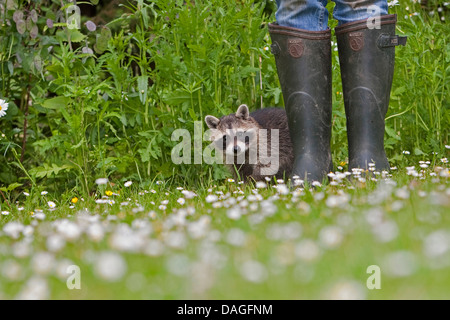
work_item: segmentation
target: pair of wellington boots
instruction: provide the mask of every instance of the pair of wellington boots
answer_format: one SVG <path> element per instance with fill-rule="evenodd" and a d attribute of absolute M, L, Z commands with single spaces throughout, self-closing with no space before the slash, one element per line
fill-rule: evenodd
<path fill-rule="evenodd" d="M 333 170 L 330 146 L 332 113 L 331 68 L 331 30 L 321 31 L 310 31 L 270 24 L 269 31 L 272 41 L 271 51 L 274 55 L 288 119 L 288 124 L 294 151 L 293 175 L 310 183 L 314 181 L 324 182 L 327 178 L 327 174 Z M 389 164 L 384 148 L 385 117 L 388 107 L 393 76 L 395 53 L 395 46 L 406 43 L 406 38 L 395 35 L 396 14 L 380 16 L 377 25 L 364 20 L 343 24 L 335 29 L 337 40 L 347 126 L 349 169 L 358 168 L 366 170 L 370 167 L 378 171 L 389 170 Z"/>

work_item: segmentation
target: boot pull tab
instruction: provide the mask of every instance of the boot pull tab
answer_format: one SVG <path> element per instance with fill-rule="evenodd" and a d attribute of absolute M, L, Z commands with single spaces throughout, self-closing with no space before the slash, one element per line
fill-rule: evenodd
<path fill-rule="evenodd" d="M 381 34 L 379 38 L 378 39 L 378 47 L 383 48 L 396 46 L 401 45 L 405 46 L 407 41 L 407 37 L 405 36 L 400 36 L 396 35 L 392 36 L 388 34 Z"/>

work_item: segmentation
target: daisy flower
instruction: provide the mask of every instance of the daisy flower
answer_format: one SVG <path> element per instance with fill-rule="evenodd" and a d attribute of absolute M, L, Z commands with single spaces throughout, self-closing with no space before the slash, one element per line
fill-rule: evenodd
<path fill-rule="evenodd" d="M 185 196 L 186 199 L 191 199 L 197 196 L 194 192 L 186 190 L 184 190 L 180 192 Z"/>
<path fill-rule="evenodd" d="M 108 183 L 108 179 L 106 178 L 99 178 L 95 180 L 95 183 L 98 185 L 103 185 Z"/>
<path fill-rule="evenodd" d="M 266 183 L 265 183 L 261 181 L 257 181 L 255 186 L 257 186 L 255 187 L 259 189 L 261 188 L 265 188 L 267 187 Z"/>
<path fill-rule="evenodd" d="M 393 7 L 397 5 L 399 5 L 399 1 L 397 0 L 392 0 L 394 1 L 389 1 L 388 3 L 388 7 Z"/>
<path fill-rule="evenodd" d="M 125 185 L 123 186 L 128 187 L 132 185 L 132 181 L 128 181 L 123 184 Z"/>
<path fill-rule="evenodd" d="M 6 103 L 6 101 L 2 99 L 0 99 L 0 117 L 2 117 L 6 115 L 6 112 L 8 108 L 8 103 Z"/>

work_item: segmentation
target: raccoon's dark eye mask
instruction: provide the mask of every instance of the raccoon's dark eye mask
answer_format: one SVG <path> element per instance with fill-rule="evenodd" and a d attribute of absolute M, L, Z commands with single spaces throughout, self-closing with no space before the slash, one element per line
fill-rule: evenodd
<path fill-rule="evenodd" d="M 250 129 L 246 131 L 241 133 L 241 135 L 238 134 L 238 139 L 243 140 L 248 144 L 255 136 L 256 134 L 255 130 L 251 129 Z"/>
<path fill-rule="evenodd" d="M 255 131 L 251 129 L 250 130 L 238 132 L 237 134 L 237 138 L 239 141 L 243 141 L 248 144 L 249 144 L 250 140 L 252 140 L 253 139 L 255 135 Z"/>

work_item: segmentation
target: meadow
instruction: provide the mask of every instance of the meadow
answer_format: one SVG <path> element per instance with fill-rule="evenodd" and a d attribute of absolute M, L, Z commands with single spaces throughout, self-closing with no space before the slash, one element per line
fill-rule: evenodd
<path fill-rule="evenodd" d="M 219 116 L 233 112 L 243 102 L 252 109 L 283 104 L 266 25 L 274 20 L 275 1 L 208 1 L 194 3 L 134 0 L 100 10 L 95 17 L 82 16 L 78 25 L 69 2 L 13 0 L 0 2 L 0 98 L 8 104 L 5 114 L 0 114 L 0 299 L 450 299 L 450 198 L 448 157 L 449 145 L 449 3 L 440 1 L 391 1 L 390 12 L 398 15 L 397 34 L 409 36 L 407 46 L 397 48 L 394 82 L 386 121 L 385 147 L 391 164 L 391 172 L 372 172 L 369 176 L 348 170 L 345 116 L 335 40 L 333 42 L 333 170 L 328 183 L 313 187 L 289 188 L 288 181 L 247 184 L 230 178 L 230 174 L 220 164 L 172 164 L 171 151 L 178 142 L 170 138 L 175 129 L 194 131 L 195 121 L 201 121 L 208 114 Z M 331 16 L 333 4 L 329 4 L 330 28 L 338 24 Z"/>

